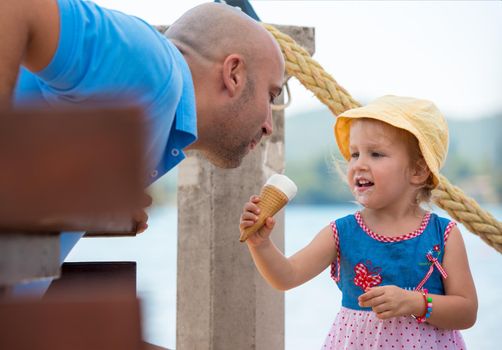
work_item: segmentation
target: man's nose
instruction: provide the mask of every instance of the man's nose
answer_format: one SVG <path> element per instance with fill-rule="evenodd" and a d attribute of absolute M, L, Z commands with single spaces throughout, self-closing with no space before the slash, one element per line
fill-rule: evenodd
<path fill-rule="evenodd" d="M 264 135 L 269 136 L 273 133 L 273 129 L 272 110 L 270 106 L 269 106 L 267 118 L 262 126 L 262 131 Z"/>

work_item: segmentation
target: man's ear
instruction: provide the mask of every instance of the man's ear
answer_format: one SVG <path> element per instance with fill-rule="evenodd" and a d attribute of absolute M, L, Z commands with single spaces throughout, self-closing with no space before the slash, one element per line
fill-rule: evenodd
<path fill-rule="evenodd" d="M 413 184 L 420 185 L 425 183 L 429 177 L 431 173 L 431 172 L 424 158 L 420 158 L 415 164 L 412 170 L 412 176 L 411 181 Z"/>
<path fill-rule="evenodd" d="M 222 72 L 223 78 L 223 83 L 226 90 L 227 90 L 230 97 L 233 97 L 241 91 L 245 83 L 246 75 L 246 70 L 244 58 L 238 54 L 231 54 L 224 59 Z"/>

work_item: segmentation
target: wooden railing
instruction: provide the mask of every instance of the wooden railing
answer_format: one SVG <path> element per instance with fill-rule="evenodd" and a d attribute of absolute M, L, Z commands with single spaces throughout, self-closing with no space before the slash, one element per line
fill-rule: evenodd
<path fill-rule="evenodd" d="M 114 234 L 130 234 L 135 232 L 135 224 L 132 220 L 132 212 L 140 211 L 146 176 L 144 150 L 145 127 L 140 109 L 94 109 L 62 109 L 13 111 L 0 110 L 0 250 L 0 349 L 16 349 L 20 350 L 105 349 L 135 350 L 142 349 L 139 303 L 136 297 L 136 284 L 135 263 L 67 264 L 61 269 L 59 258 L 59 236 L 62 231 L 96 231 Z M 64 276 L 53 284 L 43 299 L 32 300 L 18 299 L 12 292 L 14 285 L 44 278 L 58 278 Z"/>

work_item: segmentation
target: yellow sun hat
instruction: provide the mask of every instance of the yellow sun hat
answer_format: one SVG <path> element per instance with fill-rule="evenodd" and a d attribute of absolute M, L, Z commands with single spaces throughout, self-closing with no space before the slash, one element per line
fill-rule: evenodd
<path fill-rule="evenodd" d="M 335 137 L 339 148 L 342 155 L 346 160 L 350 159 L 349 141 L 351 120 L 358 118 L 364 118 L 375 119 L 386 123 L 409 132 L 417 138 L 420 150 L 433 176 L 433 181 L 435 188 L 439 183 L 439 171 L 444 163 L 448 149 L 448 127 L 445 118 L 436 106 L 430 101 L 408 97 L 402 97 L 390 95 L 386 95 L 375 100 L 365 106 L 348 110 L 342 113 L 337 117 L 334 129 Z"/>

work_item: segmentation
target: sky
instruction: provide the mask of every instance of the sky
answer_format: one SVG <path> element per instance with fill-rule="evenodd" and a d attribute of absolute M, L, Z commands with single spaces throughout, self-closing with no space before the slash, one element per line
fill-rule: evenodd
<path fill-rule="evenodd" d="M 502 1 L 339 1 L 250 1 L 261 20 L 266 23 L 315 27 L 316 52 L 313 57 L 357 100 L 364 103 L 385 94 L 392 94 L 425 98 L 434 101 L 448 118 L 479 118 L 502 112 Z M 186 11 L 205 1 L 185 0 L 181 1 L 139 0 L 96 0 L 97 4 L 137 16 L 152 24 L 170 24 Z M 322 104 L 296 80 L 290 83 L 292 102 L 285 115 L 292 115 L 314 108 L 322 108 Z"/>

